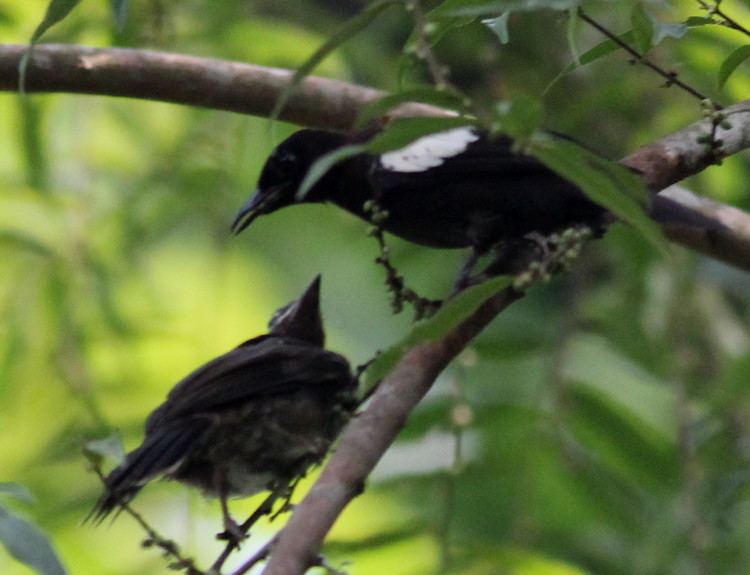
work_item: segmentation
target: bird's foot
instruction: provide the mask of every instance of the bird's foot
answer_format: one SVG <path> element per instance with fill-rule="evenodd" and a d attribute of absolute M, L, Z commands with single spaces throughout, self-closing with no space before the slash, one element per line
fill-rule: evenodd
<path fill-rule="evenodd" d="M 538 232 L 531 232 L 523 236 L 523 239 L 530 243 L 540 254 L 539 259 L 544 259 L 548 258 L 551 252 L 550 244 L 557 244 L 559 241 L 558 236 L 554 234 L 546 236 Z"/>
<path fill-rule="evenodd" d="M 229 541 L 233 542 L 238 549 L 241 542 L 248 538 L 247 534 L 238 523 L 228 516 L 224 520 L 224 530 L 216 535 L 217 540 Z"/>
<path fill-rule="evenodd" d="M 581 225 L 569 228 L 560 233 L 549 236 L 546 241 L 547 251 L 545 255 L 530 262 L 526 270 L 517 274 L 514 280 L 514 288 L 523 291 L 532 284 L 538 281 L 547 282 L 555 275 L 568 269 L 580 254 L 582 247 L 593 235 L 589 227 Z"/>
<path fill-rule="evenodd" d="M 453 294 L 455 294 L 469 287 L 475 283 L 475 276 L 472 276 L 472 272 L 479 258 L 479 254 L 476 248 L 472 248 L 470 256 L 463 265 L 455 282 Z"/>

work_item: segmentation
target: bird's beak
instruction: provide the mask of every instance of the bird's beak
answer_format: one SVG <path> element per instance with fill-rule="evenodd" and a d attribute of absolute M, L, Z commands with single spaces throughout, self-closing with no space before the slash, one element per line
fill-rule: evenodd
<path fill-rule="evenodd" d="M 295 305 L 296 311 L 313 315 L 317 315 L 319 314 L 321 274 L 315 275 L 315 277 L 298 299 Z"/>
<path fill-rule="evenodd" d="M 306 324 L 315 323 L 320 315 L 320 291 L 321 275 L 318 274 L 299 297 L 293 304 L 287 315 L 288 322 L 291 324 Z"/>
<path fill-rule="evenodd" d="M 291 305 L 273 331 L 306 340 L 317 345 L 322 346 L 324 342 L 324 335 L 320 310 L 320 289 L 321 277 L 319 273 L 304 291 Z"/>
<path fill-rule="evenodd" d="M 233 234 L 237 235 L 252 223 L 262 212 L 262 206 L 266 203 L 266 199 L 257 189 L 251 196 L 242 206 L 236 216 L 231 226 L 231 230 Z"/>

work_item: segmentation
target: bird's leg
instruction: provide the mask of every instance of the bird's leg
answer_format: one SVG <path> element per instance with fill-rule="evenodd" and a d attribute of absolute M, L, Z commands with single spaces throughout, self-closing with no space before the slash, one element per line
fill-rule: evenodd
<path fill-rule="evenodd" d="M 534 231 L 518 239 L 505 239 L 493 245 L 491 249 L 492 253 L 492 258 L 482 271 L 471 278 L 471 283 L 478 283 L 486 279 L 500 275 L 514 275 L 524 272 L 534 262 L 542 262 L 548 259 L 559 241 L 556 234 L 547 237 Z"/>
<path fill-rule="evenodd" d="M 244 537 L 258 520 L 264 516 L 271 514 L 274 505 L 278 498 L 283 495 L 283 491 L 276 485 L 268 496 L 242 524 L 238 527 Z M 235 548 L 238 548 L 241 541 L 234 538 L 230 538 L 224 550 L 219 556 L 209 570 L 208 573 L 219 573 L 222 567 Z"/>
<path fill-rule="evenodd" d="M 459 292 L 469 286 L 472 282 L 472 278 L 471 274 L 479 258 L 479 254 L 476 248 L 472 248 L 470 256 L 463 265 L 455 282 L 454 287 L 454 294 Z"/>
<path fill-rule="evenodd" d="M 541 251 L 541 257 L 538 259 L 546 259 L 550 254 L 550 243 L 556 244 L 559 241 L 555 233 L 550 236 L 545 236 L 537 232 L 530 232 L 522 237 Z"/>
<path fill-rule="evenodd" d="M 241 541 L 246 538 L 246 533 L 238 523 L 231 517 L 228 506 L 228 490 L 226 482 L 221 472 L 217 471 L 214 478 L 214 484 L 219 496 L 222 512 L 224 532 L 217 534 L 217 539 L 233 541 L 238 548 Z"/>
<path fill-rule="evenodd" d="M 360 380 L 363 375 L 367 370 L 378 358 L 382 352 L 381 350 L 376 350 L 375 354 L 369 359 L 362 364 L 358 365 L 355 369 L 354 379 L 359 385 Z"/>
<path fill-rule="evenodd" d="M 248 536 L 246 534 L 241 527 L 231 516 L 228 509 L 227 496 L 223 493 L 220 497 L 223 519 L 223 523 L 224 531 L 216 535 L 218 539 L 230 540 L 234 540 L 238 547 L 240 542 Z"/>

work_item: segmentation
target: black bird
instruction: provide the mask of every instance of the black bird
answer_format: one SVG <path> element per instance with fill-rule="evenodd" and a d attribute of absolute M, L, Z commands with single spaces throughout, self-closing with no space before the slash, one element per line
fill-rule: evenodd
<path fill-rule="evenodd" d="M 165 400 L 146 420 L 144 443 L 127 455 L 124 461 L 105 478 L 106 489 L 90 516 L 99 522 L 121 504 L 129 502 L 145 484 L 159 475 L 202 489 L 207 495 L 220 497 L 227 535 L 240 537 L 237 526 L 230 518 L 226 499 L 231 496 L 247 496 L 269 489 L 283 489 L 321 460 L 354 408 L 356 383 L 346 358 L 324 349 L 324 334 L 319 307 L 319 275 L 298 299 L 277 311 L 269 324 L 269 333 L 253 338 L 202 366 L 177 383 Z"/>
<path fill-rule="evenodd" d="M 374 199 L 387 216 L 381 223 L 383 229 L 406 240 L 436 248 L 472 248 L 475 257 L 503 244 L 526 243 L 536 235 L 544 235 L 581 223 L 600 232 L 607 217 L 606 210 L 593 202 L 577 187 L 530 156 L 514 152 L 512 139 L 505 137 L 490 138 L 487 134 L 473 127 L 460 127 L 419 138 L 404 148 L 379 155 L 359 154 L 337 164 L 312 187 L 303 199 L 296 198 L 297 191 L 310 166 L 322 155 L 363 138 L 335 132 L 307 129 L 296 132 L 274 150 L 263 168 L 256 191 L 242 207 L 231 228 L 238 234 L 259 216 L 296 203 L 331 202 L 368 221 L 367 202 Z M 678 206 L 666 198 L 655 196 L 651 215 L 668 219 L 671 208 Z"/>

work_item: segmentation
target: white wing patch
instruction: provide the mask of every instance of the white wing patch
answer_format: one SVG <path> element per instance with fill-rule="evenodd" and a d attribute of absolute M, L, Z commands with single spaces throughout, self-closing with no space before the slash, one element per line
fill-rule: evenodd
<path fill-rule="evenodd" d="M 454 157 L 465 151 L 469 144 L 479 139 L 480 135 L 471 127 L 461 127 L 428 135 L 418 139 L 403 148 L 385 153 L 380 158 L 381 165 L 388 170 L 398 172 L 420 172 L 441 165 L 446 158 Z"/>

